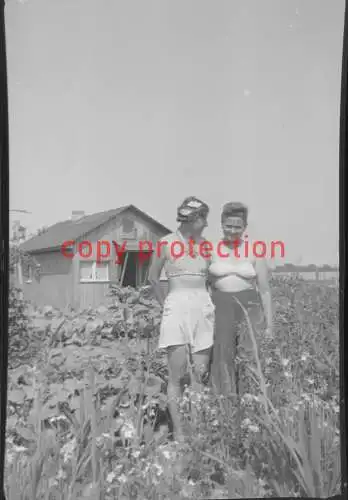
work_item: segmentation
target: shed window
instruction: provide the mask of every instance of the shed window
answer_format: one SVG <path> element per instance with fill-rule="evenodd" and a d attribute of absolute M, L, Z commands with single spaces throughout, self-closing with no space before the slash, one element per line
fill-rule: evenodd
<path fill-rule="evenodd" d="M 123 218 L 123 232 L 126 233 L 131 233 L 134 229 L 134 221 L 131 219 L 127 218 Z"/>
<path fill-rule="evenodd" d="M 103 262 L 101 263 L 96 263 L 95 268 L 95 276 L 97 281 L 108 281 L 109 279 L 108 273 L 109 269 L 108 267 L 108 263 Z"/>
<path fill-rule="evenodd" d="M 109 262 L 96 262 L 90 261 L 88 262 L 84 261 L 80 261 L 80 282 L 105 282 L 109 281 Z"/>
<path fill-rule="evenodd" d="M 80 279 L 81 281 L 92 280 L 93 278 L 93 262 L 80 262 Z"/>
<path fill-rule="evenodd" d="M 124 218 L 122 222 L 121 238 L 124 239 L 136 239 L 137 235 L 137 229 L 133 220 L 128 218 Z"/>

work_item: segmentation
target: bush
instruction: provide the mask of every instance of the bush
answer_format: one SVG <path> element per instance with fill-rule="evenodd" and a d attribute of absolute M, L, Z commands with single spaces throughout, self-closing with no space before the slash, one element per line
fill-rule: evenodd
<path fill-rule="evenodd" d="M 9 363 L 10 367 L 20 362 L 20 358 L 26 351 L 29 344 L 30 326 L 30 322 L 28 310 L 28 303 L 22 297 L 20 289 L 10 285 L 9 294 L 8 325 L 9 339 L 9 350 L 8 348 Z"/>
<path fill-rule="evenodd" d="M 338 379 L 338 292 L 333 288 L 308 284 L 301 279 L 272 279 L 275 314 L 275 342 L 263 344 L 258 332 L 248 331 L 259 347 L 253 351 L 255 364 L 241 355 L 239 363 L 245 375 L 246 390 L 238 405 L 231 398 L 221 398 L 208 388 L 199 394 L 187 389 L 180 406 L 188 440 L 181 446 L 168 442 L 165 416 L 167 375 L 165 362 L 156 349 L 157 344 L 159 313 L 151 299 L 133 290 L 112 288 L 110 306 L 70 316 L 53 318 L 47 337 L 51 336 L 45 364 L 39 370 L 29 366 L 11 371 L 9 379 L 7 437 L 7 497 L 15 500 L 94 499 L 127 499 L 244 498 L 286 496 L 328 497 L 340 493 L 340 462 Z M 25 305 L 19 301 L 15 306 L 25 315 Z"/>

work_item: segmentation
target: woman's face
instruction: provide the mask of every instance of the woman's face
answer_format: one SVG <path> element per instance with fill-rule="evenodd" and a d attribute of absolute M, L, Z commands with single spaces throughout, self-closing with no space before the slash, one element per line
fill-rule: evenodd
<path fill-rule="evenodd" d="M 232 241 L 240 239 L 246 228 L 246 225 L 244 221 L 241 217 L 225 217 L 222 222 L 222 229 L 225 240 Z"/>
<path fill-rule="evenodd" d="M 198 216 L 192 223 L 192 232 L 197 235 L 201 235 L 204 230 L 207 226 L 208 225 L 207 220 L 207 216 Z"/>

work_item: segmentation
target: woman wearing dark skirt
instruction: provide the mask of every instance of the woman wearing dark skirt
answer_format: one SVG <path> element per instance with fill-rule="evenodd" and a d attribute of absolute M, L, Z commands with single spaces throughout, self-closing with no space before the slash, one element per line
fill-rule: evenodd
<path fill-rule="evenodd" d="M 223 239 L 218 243 L 212 256 L 209 272 L 209 279 L 215 310 L 215 329 L 211 368 L 211 381 L 217 392 L 227 395 L 240 394 L 240 385 L 238 381 L 237 355 L 243 341 L 247 350 L 251 343 L 247 337 L 248 329 L 244 331 L 244 339 L 240 336 L 241 328 L 245 315 L 238 301 L 247 309 L 250 318 L 254 324 L 259 320 L 261 311 L 263 311 L 266 322 L 265 337 L 272 338 L 272 317 L 271 296 L 268 278 L 268 269 L 265 260 L 248 254 L 247 244 L 243 239 L 243 235 L 247 226 L 248 208 L 240 203 L 228 203 L 223 208 L 221 219 L 223 235 Z"/>

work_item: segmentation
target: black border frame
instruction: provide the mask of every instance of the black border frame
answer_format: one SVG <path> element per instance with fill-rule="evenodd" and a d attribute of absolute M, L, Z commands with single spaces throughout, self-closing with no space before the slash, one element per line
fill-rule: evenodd
<path fill-rule="evenodd" d="M 6 423 L 7 393 L 8 369 L 8 303 L 9 281 L 9 130 L 8 107 L 7 70 L 6 45 L 5 20 L 5 2 L 2 0 L 1 4 L 0 21 L 0 203 L 0 309 L 0 423 L 1 432 L 0 439 L 0 480 L 1 488 L 0 493 L 1 497 L 5 499 L 4 486 L 4 470 L 6 438 L 5 439 Z"/>
<path fill-rule="evenodd" d="M 340 344 L 340 391 L 341 455 L 341 492 L 342 498 L 348 498 L 347 469 L 348 458 L 346 437 L 347 435 L 347 417 L 346 413 L 347 389 L 347 385 L 345 381 L 348 376 L 347 358 L 345 332 L 346 329 L 345 312 L 348 307 L 346 288 L 347 283 L 346 268 L 347 250 L 346 246 L 347 238 L 346 210 L 347 206 L 346 201 L 346 171 L 348 160 L 348 16 L 347 1 L 345 2 L 344 25 L 342 52 L 341 96 L 340 109 L 339 162 L 339 262 L 339 322 Z"/>
<path fill-rule="evenodd" d="M 2 0 L 0 16 L 0 202 L 0 341 L 0 427 L 1 431 L 0 442 L 0 481 L 1 487 L 0 494 L 5 500 L 4 487 L 5 437 L 7 397 L 8 365 L 8 329 L 9 241 L 9 133 L 7 71 L 5 21 L 5 2 Z M 347 239 L 345 190 L 346 184 L 346 169 L 348 160 L 348 23 L 347 2 L 345 10 L 342 63 L 341 92 L 340 121 L 340 151 L 339 166 L 340 174 L 339 178 L 340 226 L 339 260 L 340 266 L 340 376 L 341 392 L 340 396 L 341 410 L 340 414 L 341 424 L 341 450 L 342 498 L 348 498 L 347 479 L 347 467 L 348 459 L 346 441 L 346 428 L 347 424 L 346 409 L 347 386 L 345 381 L 348 370 L 345 360 L 345 310 L 348 306 L 346 292 L 346 243 Z"/>

